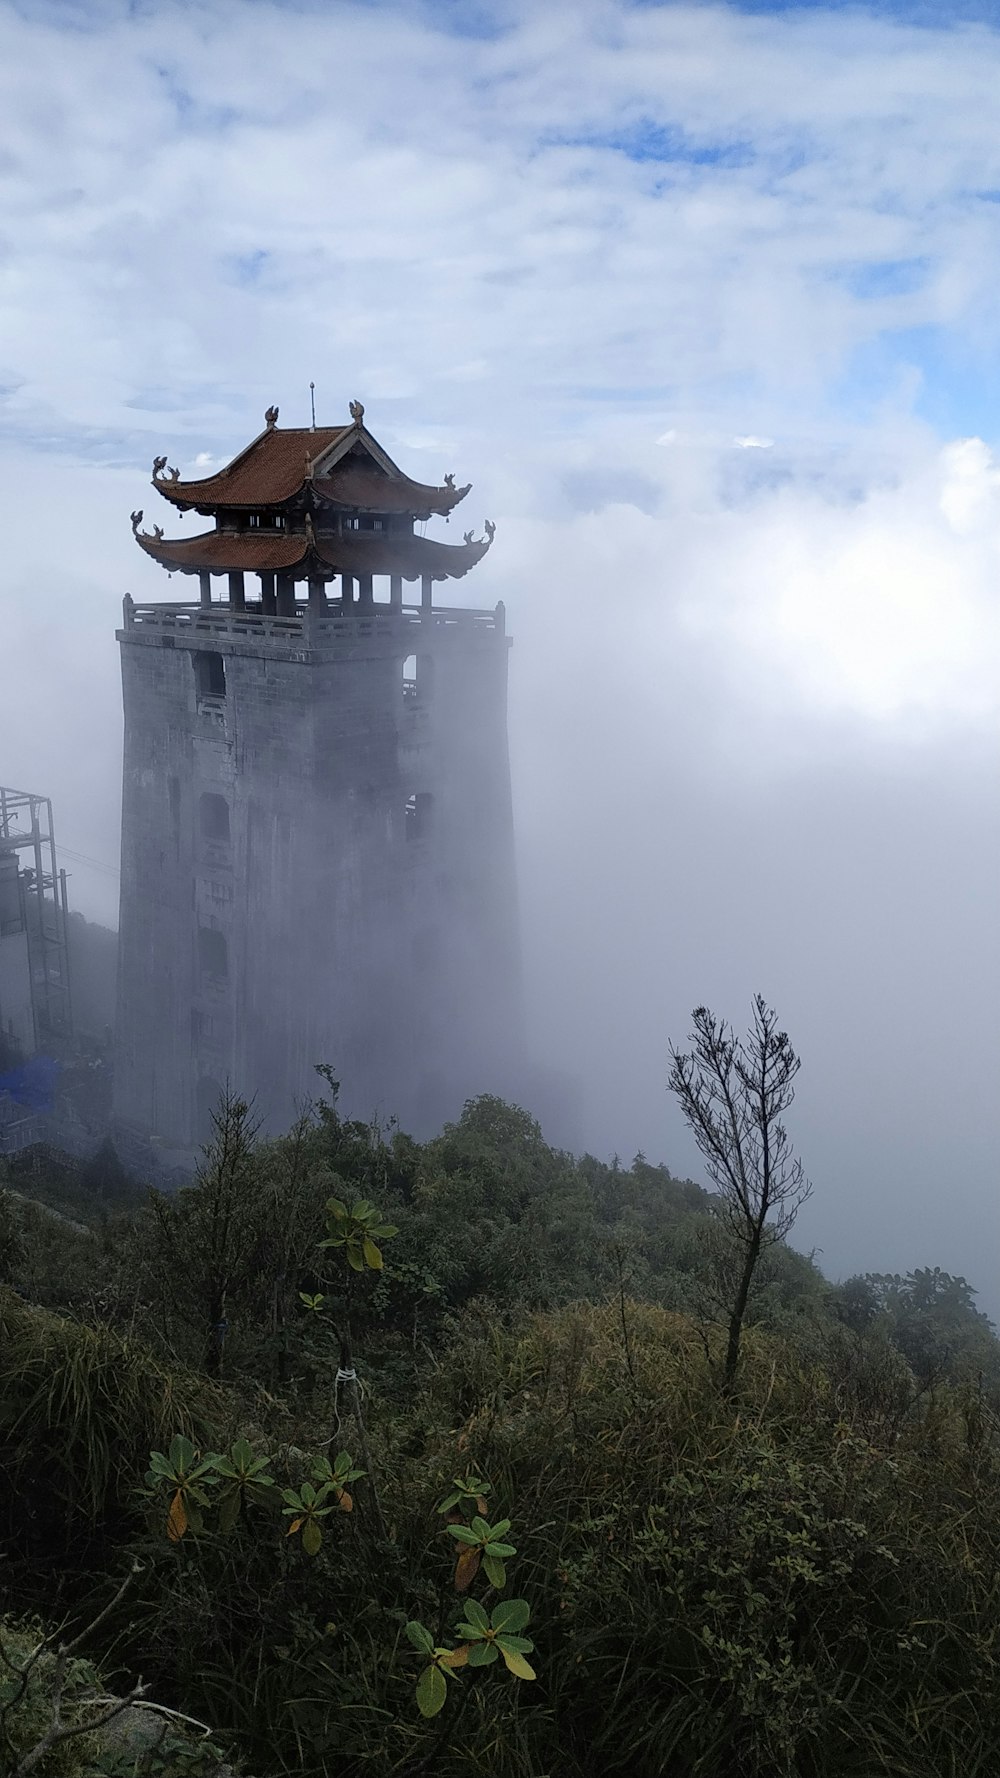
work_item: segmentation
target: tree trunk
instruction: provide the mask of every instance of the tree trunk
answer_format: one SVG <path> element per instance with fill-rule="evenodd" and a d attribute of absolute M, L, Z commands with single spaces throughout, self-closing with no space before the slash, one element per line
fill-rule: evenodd
<path fill-rule="evenodd" d="M 731 1389 L 735 1379 L 739 1358 L 742 1328 L 754 1272 L 759 1257 L 762 1235 L 761 1227 L 756 1227 L 754 1231 L 748 1248 L 737 1294 L 729 1322 L 727 1350 L 724 1369 L 723 1386 L 727 1391 Z"/>

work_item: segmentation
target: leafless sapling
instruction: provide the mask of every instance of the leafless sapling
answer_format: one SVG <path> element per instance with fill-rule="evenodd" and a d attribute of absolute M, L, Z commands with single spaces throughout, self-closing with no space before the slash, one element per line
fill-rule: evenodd
<path fill-rule="evenodd" d="M 800 1162 L 794 1155 L 782 1119 L 794 1096 L 793 1082 L 801 1064 L 785 1032 L 777 1030 L 777 1016 L 759 993 L 754 999 L 752 1025 L 746 1037 L 738 1040 L 731 1027 L 701 1006 L 693 1012 L 692 1050 L 684 1053 L 672 1046 L 669 1086 L 678 1099 L 718 1195 L 717 1212 L 734 1237 L 739 1259 L 737 1280 L 729 1316 L 723 1386 L 732 1387 L 738 1366 L 742 1330 L 756 1267 L 764 1250 L 788 1235 L 800 1207 L 812 1192 Z"/>

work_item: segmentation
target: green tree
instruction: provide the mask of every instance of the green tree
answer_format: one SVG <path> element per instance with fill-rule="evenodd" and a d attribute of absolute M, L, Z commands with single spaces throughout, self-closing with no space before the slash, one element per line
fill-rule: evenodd
<path fill-rule="evenodd" d="M 201 1341 L 204 1367 L 211 1377 L 221 1376 L 231 1304 L 246 1292 L 258 1266 L 260 1240 L 255 1191 L 257 1129 L 250 1104 L 227 1090 L 212 1117 L 213 1132 L 195 1183 L 171 1197 L 157 1191 L 150 1194 L 153 1237 L 152 1260 L 162 1289 L 170 1296 L 174 1310 L 193 1315 Z"/>

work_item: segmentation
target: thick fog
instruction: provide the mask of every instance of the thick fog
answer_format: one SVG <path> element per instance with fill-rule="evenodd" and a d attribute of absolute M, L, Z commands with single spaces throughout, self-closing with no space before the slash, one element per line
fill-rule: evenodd
<path fill-rule="evenodd" d="M 756 989 L 775 1005 L 804 1063 L 790 1124 L 815 1190 L 794 1237 L 832 1273 L 936 1264 L 968 1275 L 997 1314 L 1000 829 L 996 780 L 1000 483 L 997 419 L 1000 30 L 941 9 L 510 5 L 80 4 L 36 4 L 2 16 L 0 70 L 6 128 L 2 482 L 5 499 L 0 781 L 51 795 L 74 908 L 115 923 L 121 737 L 116 629 L 122 597 L 193 599 L 195 582 L 166 576 L 134 547 L 127 515 L 193 533 L 147 485 L 154 453 L 194 475 L 227 461 L 280 402 L 282 424 L 307 424 L 310 379 L 322 424 L 340 423 L 359 396 L 372 432 L 411 475 L 475 483 L 445 539 L 490 516 L 499 528 L 489 558 L 441 597 L 489 607 L 503 597 L 512 634 L 510 729 L 530 1043 L 549 1084 L 542 1101 L 552 1139 L 630 1157 L 637 1149 L 700 1178 L 699 1160 L 664 1092 L 669 1041 L 683 1041 L 697 1002 L 743 1025 Z"/>

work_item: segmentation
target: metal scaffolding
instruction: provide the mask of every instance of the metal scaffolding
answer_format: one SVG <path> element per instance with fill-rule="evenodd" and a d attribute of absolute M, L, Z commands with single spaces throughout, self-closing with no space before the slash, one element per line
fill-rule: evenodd
<path fill-rule="evenodd" d="M 43 1051 L 67 1042 L 72 1034 L 66 872 L 58 869 L 50 798 L 0 786 L 0 851 L 18 855 L 18 886 L 27 942 L 36 1051 Z"/>

